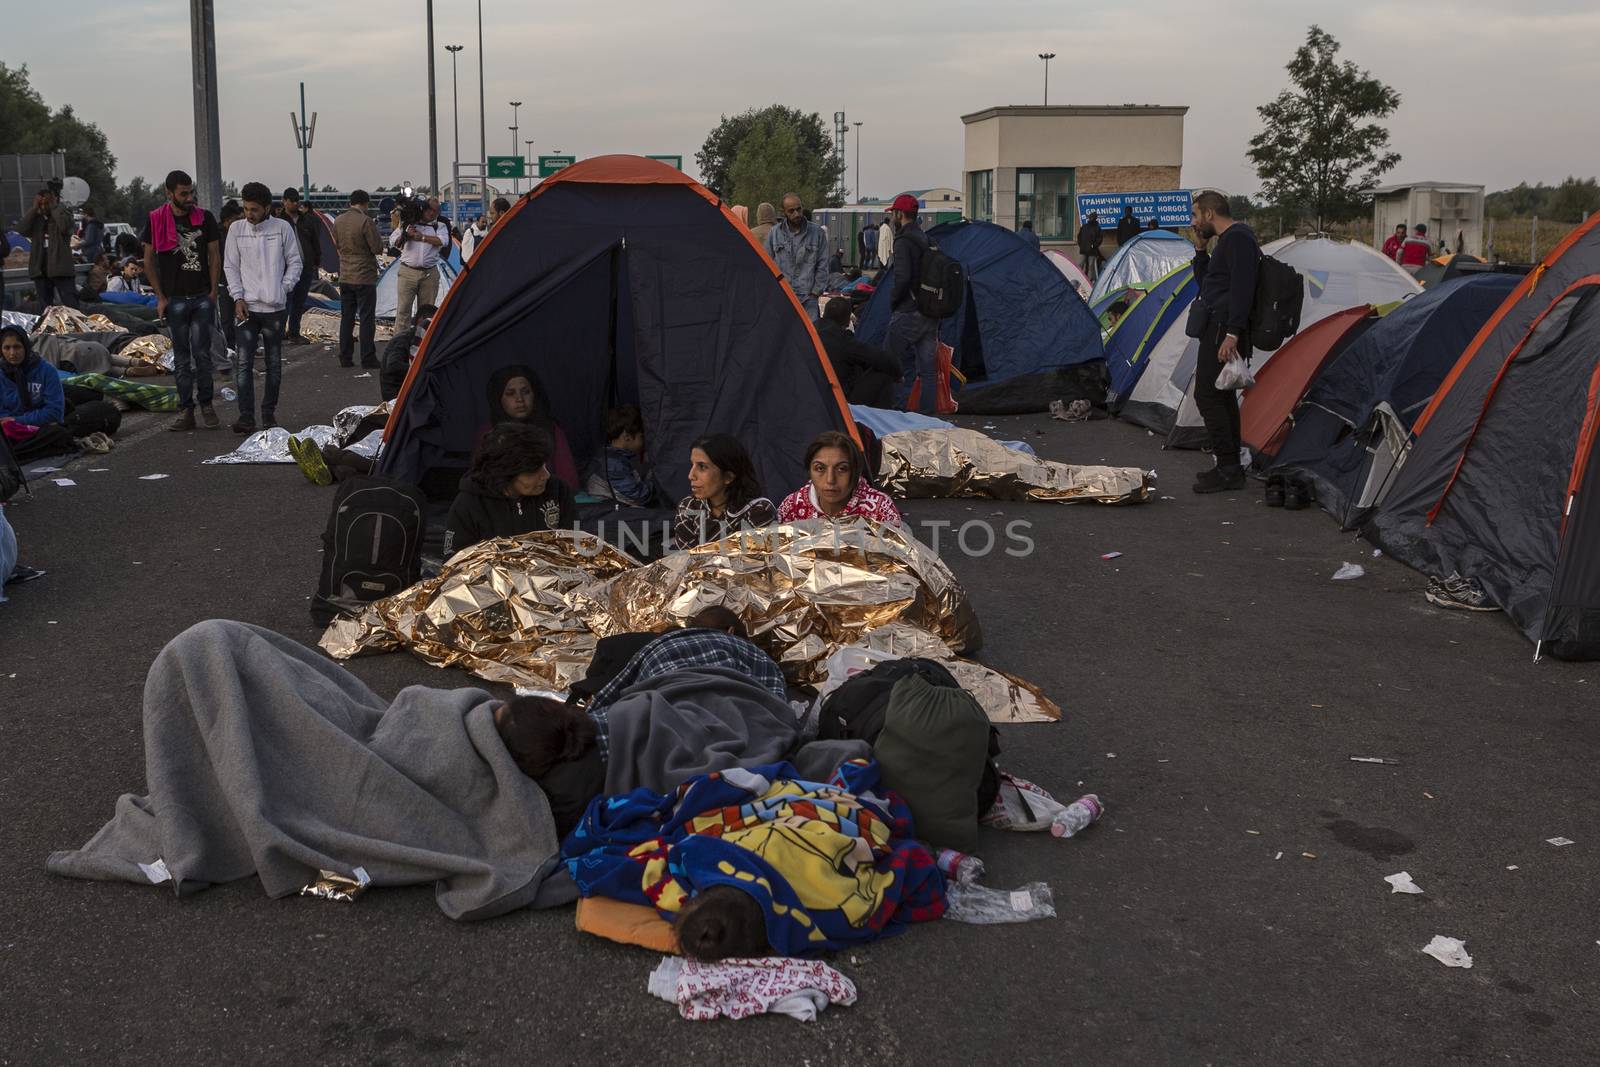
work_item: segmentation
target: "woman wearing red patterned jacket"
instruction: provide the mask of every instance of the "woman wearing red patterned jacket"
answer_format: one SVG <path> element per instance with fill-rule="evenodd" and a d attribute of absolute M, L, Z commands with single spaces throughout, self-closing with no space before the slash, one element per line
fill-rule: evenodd
<path fill-rule="evenodd" d="M 893 501 L 885 494 L 869 485 L 863 476 L 865 463 L 861 452 L 849 437 L 839 432 L 829 431 L 819 435 L 808 447 L 805 460 L 811 483 L 786 497 L 778 510 L 779 522 L 790 522 L 818 517 L 837 518 L 860 516 L 884 523 L 900 525 L 903 519 Z"/>

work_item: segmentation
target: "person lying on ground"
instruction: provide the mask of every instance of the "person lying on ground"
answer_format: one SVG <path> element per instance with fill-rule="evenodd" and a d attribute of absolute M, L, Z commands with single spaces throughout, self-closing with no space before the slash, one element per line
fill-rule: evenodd
<path fill-rule="evenodd" d="M 73 452 L 77 439 L 113 433 L 122 418 L 119 410 L 107 401 L 97 400 L 68 407 L 59 372 L 35 353 L 26 331 L 11 325 L 0 328 L 0 433 L 4 433 L 16 460 L 25 461 Z M 110 444 L 96 439 L 95 451 L 110 451 Z"/>
<path fill-rule="evenodd" d="M 736 532 L 770 525 L 776 521 L 776 510 L 769 499 L 762 495 L 752 461 L 742 444 L 733 436 L 718 433 L 700 437 L 691 448 L 689 477 L 691 495 L 679 502 L 675 518 L 673 536 L 677 549 L 686 549 L 722 539 Z"/>
<path fill-rule="evenodd" d="M 815 326 L 841 387 L 850 403 L 880 408 L 892 407 L 894 385 L 900 374 L 899 364 L 886 350 L 859 340 L 851 330 L 853 304 L 850 299 L 837 297 L 829 300 Z"/>
<path fill-rule="evenodd" d="M 536 427 L 544 432 L 552 442 L 549 464 L 551 475 L 570 490 L 576 491 L 580 484 L 576 466 L 566 435 L 549 411 L 547 400 L 534 371 L 525 365 L 514 364 L 500 368 L 491 376 L 486 389 L 489 419 L 478 431 L 478 440 L 482 439 L 493 426 L 509 422 Z"/>
<path fill-rule="evenodd" d="M 806 450 L 806 464 L 811 483 L 787 496 L 778 509 L 778 520 L 785 523 L 816 518 L 834 519 L 858 516 L 899 526 L 903 520 L 898 508 L 888 496 L 870 485 L 865 478 L 865 460 L 860 450 L 846 434 L 827 430 L 812 441 Z"/>
<path fill-rule="evenodd" d="M 397 399 L 431 321 L 437 310 L 434 305 L 426 304 L 419 307 L 412 323 L 407 329 L 397 330 L 387 345 L 382 357 L 379 373 L 380 396 L 383 401 L 388 402 Z"/>
<path fill-rule="evenodd" d="M 572 529 L 578 519 L 573 494 L 565 485 L 553 478 L 547 465 L 551 445 L 548 436 L 535 426 L 507 422 L 493 428 L 480 442 L 473 455 L 471 466 L 449 511 L 443 548 L 447 557 L 484 540 L 544 530 Z"/>
<path fill-rule="evenodd" d="M 592 462 L 585 489 L 589 495 L 634 507 L 648 507 L 654 504 L 659 494 L 655 486 L 653 474 L 644 461 L 645 435 L 642 415 L 637 405 L 625 405 L 607 411 L 606 446 L 601 455 Z"/>
<path fill-rule="evenodd" d="M 743 624 L 728 608 L 718 606 L 706 609 L 688 620 L 684 628 L 669 631 L 651 639 L 604 685 L 598 689 L 587 705 L 592 711 L 604 709 L 635 684 L 675 671 L 706 667 L 719 667 L 735 671 L 781 699 L 787 700 L 787 688 L 780 667 L 766 652 L 749 639 Z"/>

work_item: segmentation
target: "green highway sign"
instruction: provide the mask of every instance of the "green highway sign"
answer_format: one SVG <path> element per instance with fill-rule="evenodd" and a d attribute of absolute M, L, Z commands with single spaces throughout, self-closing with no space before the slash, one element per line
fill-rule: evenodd
<path fill-rule="evenodd" d="M 526 165 L 524 156 L 490 156 L 487 160 L 487 178 L 518 178 L 524 175 L 526 171 Z"/>
<path fill-rule="evenodd" d="M 538 159 L 539 169 L 538 173 L 541 178 L 553 175 L 559 171 L 576 163 L 576 156 L 570 156 L 540 155 Z"/>
<path fill-rule="evenodd" d="M 666 164 L 680 171 L 683 169 L 683 159 L 682 155 L 647 155 L 646 158 L 658 161 Z"/>

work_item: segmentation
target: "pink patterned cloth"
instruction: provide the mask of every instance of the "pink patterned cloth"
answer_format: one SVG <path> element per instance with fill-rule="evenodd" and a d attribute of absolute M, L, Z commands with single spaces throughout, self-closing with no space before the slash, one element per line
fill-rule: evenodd
<path fill-rule="evenodd" d="M 900 525 L 904 520 L 891 498 L 862 480 L 857 485 L 840 516 L 862 516 L 885 524 Z M 812 485 L 808 484 L 784 499 L 778 510 L 779 521 L 784 523 L 814 518 L 824 517 Z"/>
<path fill-rule="evenodd" d="M 811 1021 L 831 1003 L 847 1006 L 855 1003 L 857 992 L 853 982 L 823 962 L 778 957 L 725 960 L 709 963 L 666 956 L 649 978 L 649 992 L 678 1005 L 683 1019 L 708 1020 L 723 1016 L 736 1020 L 768 1012 L 786 1014 L 803 1021 Z"/>

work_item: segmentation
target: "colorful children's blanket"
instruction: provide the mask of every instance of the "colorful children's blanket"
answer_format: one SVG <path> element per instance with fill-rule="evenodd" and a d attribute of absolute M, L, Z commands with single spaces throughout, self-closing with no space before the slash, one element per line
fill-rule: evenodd
<path fill-rule="evenodd" d="M 693 778 L 666 796 L 641 789 L 620 796 L 596 798 L 562 846 L 562 854 L 581 894 L 652 905 L 670 920 L 694 894 L 715 885 L 729 885 L 748 893 L 765 911 L 768 941 L 779 956 L 810 955 L 901 932 L 908 923 L 938 919 L 945 911 L 945 882 L 927 848 L 913 839 L 909 808 L 893 794 L 875 795 L 880 775 L 875 761 L 857 760 L 843 764 L 828 783 L 803 781 L 789 763 L 723 771 Z"/>

